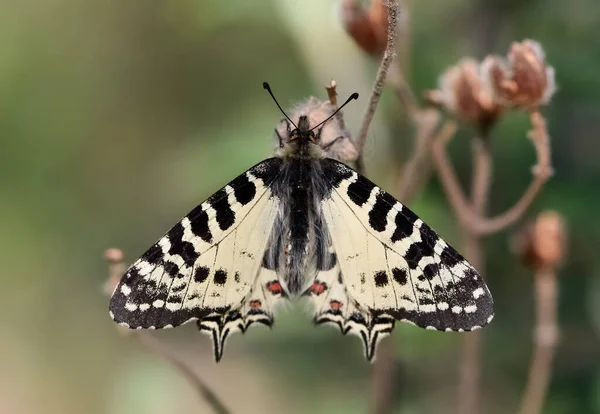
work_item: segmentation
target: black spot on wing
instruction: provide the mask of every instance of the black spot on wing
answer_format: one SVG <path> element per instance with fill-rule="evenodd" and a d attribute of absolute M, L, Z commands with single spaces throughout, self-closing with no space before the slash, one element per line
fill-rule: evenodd
<path fill-rule="evenodd" d="M 347 193 L 349 197 L 356 205 L 361 206 L 366 203 L 369 198 L 372 191 L 376 186 L 370 181 L 363 176 L 359 174 L 356 181 L 350 184 L 348 188 Z"/>
<path fill-rule="evenodd" d="M 195 250 L 194 246 L 190 242 L 183 240 L 183 232 L 184 230 L 181 222 L 175 225 L 168 233 L 167 236 L 171 245 L 171 246 L 168 252 L 171 255 L 179 255 L 185 262 L 186 266 L 191 267 L 197 259 L 199 255 Z"/>
<path fill-rule="evenodd" d="M 177 293 L 181 292 L 187 288 L 189 286 L 186 284 L 182 284 L 171 288 L 171 292 L 173 293 Z"/>
<path fill-rule="evenodd" d="M 339 162 L 332 159 L 324 159 L 322 162 L 323 179 L 324 178 L 331 188 L 338 188 L 340 184 L 343 180 L 349 179 L 353 174 L 353 170 L 345 165 Z"/>
<path fill-rule="evenodd" d="M 439 285 L 435 285 L 433 288 L 433 292 L 437 302 L 443 302 L 448 303 L 448 297 L 445 288 Z"/>
<path fill-rule="evenodd" d="M 155 244 L 147 250 L 141 257 L 144 260 L 149 263 L 153 265 L 156 265 L 162 262 L 163 256 L 162 250 L 160 246 L 157 244 Z"/>
<path fill-rule="evenodd" d="M 223 269 L 219 269 L 215 272 L 214 279 L 215 284 L 222 285 L 224 285 L 226 283 L 227 279 L 227 272 Z"/>
<path fill-rule="evenodd" d="M 440 256 L 441 259 L 444 264 L 449 267 L 453 267 L 457 264 L 465 260 L 463 256 L 460 255 L 456 250 L 449 246 L 446 246 L 442 252 Z"/>
<path fill-rule="evenodd" d="M 317 257 L 317 270 L 322 271 L 327 271 L 332 269 L 336 264 L 337 258 L 335 253 L 330 253 L 326 252 L 324 253 L 317 251 L 316 255 Z"/>
<path fill-rule="evenodd" d="M 407 271 L 408 270 L 395 267 L 395 268 L 392 269 L 392 274 L 395 281 L 401 285 L 405 285 L 408 280 L 408 276 Z"/>
<path fill-rule="evenodd" d="M 183 296 L 181 295 L 170 295 L 167 300 L 168 303 L 175 304 L 181 304 L 183 300 Z"/>
<path fill-rule="evenodd" d="M 376 197 L 376 201 L 372 208 L 369 212 L 369 223 L 372 229 L 380 232 L 384 231 L 387 225 L 387 216 L 389 212 L 396 203 L 396 201 L 392 196 L 385 192 L 381 191 Z"/>
<path fill-rule="evenodd" d="M 283 162 L 284 161 L 280 158 L 273 157 L 265 160 L 256 165 L 249 170 L 250 173 L 256 177 L 261 179 L 268 186 L 279 173 Z"/>
<path fill-rule="evenodd" d="M 349 318 L 348 319 L 354 322 L 361 324 L 366 325 L 366 321 L 364 317 L 361 313 L 356 312 L 352 314 L 351 314 Z"/>
<path fill-rule="evenodd" d="M 414 213 L 404 206 L 402 206 L 401 210 L 396 214 L 395 223 L 396 227 L 393 233 L 391 239 L 393 243 L 409 236 L 413 233 L 414 228 L 414 224 L 418 217 Z"/>
<path fill-rule="evenodd" d="M 137 266 L 131 266 L 126 272 L 123 279 L 122 278 L 121 284 L 125 284 L 130 286 L 134 285 L 143 280 L 144 279 L 140 276 L 139 271 Z M 149 280 L 154 283 L 155 283 L 154 280 Z M 126 279 L 126 283 L 124 283 L 125 278 Z"/>
<path fill-rule="evenodd" d="M 169 276 L 174 277 L 178 274 L 179 270 L 179 266 L 173 262 L 166 260 L 168 261 L 164 261 L 163 266 L 165 271 Z"/>
<path fill-rule="evenodd" d="M 401 214 L 405 217 L 405 219 L 409 221 L 410 223 L 414 225 L 414 224 L 419 218 L 414 212 L 405 206 L 402 206 Z"/>
<path fill-rule="evenodd" d="M 435 301 L 431 298 L 424 295 L 422 295 L 418 297 L 418 301 L 420 305 L 434 305 L 435 303 Z"/>
<path fill-rule="evenodd" d="M 423 240 L 427 241 L 430 246 L 435 246 L 437 242 L 439 239 L 439 237 L 435 231 L 425 223 L 423 222 L 420 227 L 419 230 L 422 240 Z"/>
<path fill-rule="evenodd" d="M 211 270 L 207 267 L 203 266 L 198 266 L 200 267 L 197 267 L 194 273 L 194 280 L 196 283 L 200 283 L 204 282 L 209 275 L 210 271 Z"/>
<path fill-rule="evenodd" d="M 185 263 L 188 267 L 192 267 L 195 262 L 199 257 L 199 253 L 196 252 L 194 247 L 192 243 L 185 241 L 180 242 L 180 243 L 172 245 L 172 246 L 169 252 L 171 254 L 177 254 L 182 257 Z"/>
<path fill-rule="evenodd" d="M 432 280 L 439 272 L 439 265 L 436 263 L 430 263 L 424 267 L 423 272 L 424 275 L 427 280 Z"/>
<path fill-rule="evenodd" d="M 248 179 L 247 174 L 242 174 L 235 179 L 229 184 L 234 190 L 234 194 L 237 201 L 243 205 L 245 205 L 252 201 L 256 195 L 256 185 Z"/>
<path fill-rule="evenodd" d="M 193 234 L 208 243 L 212 243 L 212 235 L 208 223 L 209 219 L 207 213 L 203 210 L 202 205 L 199 205 L 190 212 L 187 217 L 190 221 L 191 225 L 191 230 Z"/>
<path fill-rule="evenodd" d="M 214 201 L 211 202 L 211 206 L 214 208 L 216 220 L 221 230 L 226 230 L 234 224 L 235 220 L 235 214 L 231 208 L 228 199 L 226 191 L 224 189 L 220 189 L 214 196 Z"/>
<path fill-rule="evenodd" d="M 410 246 L 405 255 L 405 259 L 408 264 L 410 269 L 416 269 L 420 260 L 421 260 L 424 255 L 427 255 L 427 252 L 431 249 L 422 241 L 418 242 L 413 242 Z"/>
<path fill-rule="evenodd" d="M 374 275 L 374 279 L 376 287 L 383 287 L 387 285 L 388 283 L 388 277 L 386 272 L 384 271 L 377 271 Z"/>

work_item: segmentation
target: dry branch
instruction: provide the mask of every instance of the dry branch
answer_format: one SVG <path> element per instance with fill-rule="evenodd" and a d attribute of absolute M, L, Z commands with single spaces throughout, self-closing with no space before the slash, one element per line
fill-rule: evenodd
<path fill-rule="evenodd" d="M 463 338 L 459 368 L 458 401 L 458 412 L 462 414 L 474 414 L 480 411 L 481 397 L 480 385 L 481 371 L 481 345 L 482 337 L 480 332 L 473 332 Z M 483 137 L 477 137 L 472 140 L 472 150 L 473 166 L 470 202 L 475 213 L 480 217 L 485 215 L 491 185 L 493 162 L 489 146 L 489 137 L 484 135 Z M 482 244 L 481 236 L 471 232 L 467 229 L 463 229 L 464 247 L 464 253 L 473 266 L 483 275 L 485 274 L 485 258 Z"/>
<path fill-rule="evenodd" d="M 533 355 L 527 385 L 521 403 L 519 414 L 537 414 L 541 413 L 551 375 L 551 367 L 559 337 L 559 330 L 557 318 L 558 292 L 557 269 L 564 259 L 566 247 L 567 232 L 564 220 L 561 215 L 554 211 L 547 211 L 539 214 L 534 223 L 526 226 L 521 232 L 513 246 L 515 252 L 521 259 L 534 273 L 534 279 L 536 306 L 535 328 L 533 334 Z"/>
<path fill-rule="evenodd" d="M 385 3 L 388 13 L 388 23 L 386 48 L 383 54 L 382 58 L 373 88 L 369 99 L 369 103 L 363 119 L 362 125 L 356 141 L 359 152 L 359 157 L 356 162 L 357 170 L 364 174 L 364 163 L 363 152 L 367 137 L 368 130 L 378 105 L 385 83 L 388 70 L 394 59 L 395 53 L 395 42 L 397 30 L 397 21 L 398 5 L 395 0 L 391 1 Z"/>
<path fill-rule="evenodd" d="M 557 319 L 557 279 L 555 269 L 537 270 L 535 277 L 536 315 L 536 328 L 534 332 L 534 345 L 533 356 L 529 372 L 528 382 L 519 413 L 524 414 L 537 414 L 541 413 L 551 374 L 550 372 L 559 334 Z"/>
<path fill-rule="evenodd" d="M 528 188 L 517 202 L 508 210 L 492 218 L 484 218 L 475 212 L 472 205 L 467 200 L 446 152 L 448 140 L 436 139 L 432 145 L 432 154 L 442 184 L 455 213 L 462 226 L 472 233 L 483 235 L 494 233 L 504 229 L 516 222 L 525 212 L 552 174 L 552 168 L 550 158 L 550 142 L 543 116 L 539 112 L 535 112 L 530 115 L 532 128 L 528 135 L 532 141 L 536 152 L 537 162 L 533 169 L 533 178 Z"/>
<path fill-rule="evenodd" d="M 552 173 L 550 154 L 550 144 L 545 122 L 541 114 L 537 111 L 530 114 L 532 129 L 528 134 L 533 143 L 536 152 L 537 162 L 533 169 L 533 179 L 529 187 L 515 204 L 507 211 L 493 218 L 486 218 L 485 211 L 491 183 L 493 162 L 489 148 L 489 138 L 485 137 L 473 139 L 473 172 L 470 201 L 466 199 L 465 193 L 460 185 L 446 151 L 449 140 L 446 136 L 433 140 L 432 154 L 443 187 L 464 232 L 464 254 L 473 265 L 482 272 L 484 268 L 483 250 L 481 244 L 481 236 L 502 230 L 514 223 L 523 215 Z M 479 393 L 481 338 L 480 333 L 473 333 L 464 339 L 461 354 L 461 361 L 459 369 L 458 410 L 461 414 L 473 414 L 479 412 Z"/>

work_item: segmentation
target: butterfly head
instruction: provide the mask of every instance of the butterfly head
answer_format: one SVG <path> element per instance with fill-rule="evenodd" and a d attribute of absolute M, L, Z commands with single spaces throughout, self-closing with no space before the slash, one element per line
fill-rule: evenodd
<path fill-rule="evenodd" d="M 290 141 L 297 140 L 301 140 L 307 142 L 315 142 L 316 138 L 314 131 L 310 127 L 310 123 L 308 118 L 305 114 L 299 117 L 299 119 L 296 128 L 289 133 L 289 137 Z"/>
<path fill-rule="evenodd" d="M 320 131 L 320 127 L 332 118 L 347 104 L 352 100 L 358 99 L 358 93 L 354 93 L 328 117 L 316 125 L 311 127 L 309 119 L 307 115 L 301 115 L 298 120 L 297 124 L 292 121 L 279 104 L 273 94 L 268 83 L 264 81 L 263 88 L 268 91 L 274 101 L 289 123 L 288 124 L 288 136 L 289 142 L 304 143 L 316 143 L 319 139 Z M 290 129 L 292 125 L 295 129 Z M 318 132 L 315 134 L 315 129 Z M 281 136 L 279 141 L 282 141 Z"/>

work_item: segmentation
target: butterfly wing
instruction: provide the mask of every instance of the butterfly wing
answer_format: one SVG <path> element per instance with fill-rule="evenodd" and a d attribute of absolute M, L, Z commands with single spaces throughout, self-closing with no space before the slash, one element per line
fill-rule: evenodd
<path fill-rule="evenodd" d="M 269 187 L 279 174 L 281 163 L 279 158 L 270 158 L 256 165 L 238 177 L 188 214 L 137 260 L 131 265 L 114 291 L 110 303 L 110 314 L 115 321 L 130 328 L 160 329 L 177 326 L 195 319 L 200 319 L 199 328 L 212 332 L 218 338 L 219 346 L 215 346 L 215 355 L 220 358 L 223 343 L 229 332 L 238 329 L 244 330 L 247 325 L 255 320 L 256 301 L 251 304 L 253 294 L 258 295 L 261 287 L 258 283 L 261 264 L 278 210 L 279 200 L 271 192 Z"/>
<path fill-rule="evenodd" d="M 325 163 L 324 173 L 331 189 L 321 202 L 323 217 L 331 236 L 333 247 L 337 255 L 342 281 L 347 293 L 348 306 L 354 307 L 356 315 L 349 313 L 344 319 L 345 323 L 360 320 L 366 332 L 391 331 L 389 316 L 424 328 L 445 331 L 469 331 L 482 327 L 491 321 L 493 314 L 493 299 L 482 278 L 471 265 L 410 210 L 370 181 L 342 163 L 329 159 Z M 369 336 L 373 338 L 365 343 L 368 357 L 373 356 L 376 343 L 383 335 Z"/>

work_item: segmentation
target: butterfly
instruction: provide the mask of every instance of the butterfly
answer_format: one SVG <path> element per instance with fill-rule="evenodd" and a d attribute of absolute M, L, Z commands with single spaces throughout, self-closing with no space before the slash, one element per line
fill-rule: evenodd
<path fill-rule="evenodd" d="M 215 360 L 221 360 L 226 339 L 236 331 L 244 332 L 255 323 L 273 326 L 275 308 L 295 297 L 305 298 L 313 309 L 315 324 L 334 324 L 345 334 L 355 334 L 362 340 L 366 360 L 373 361 L 378 341 L 392 332 L 396 319 L 428 329 L 446 331 L 473 331 L 489 323 L 493 317 L 493 299 L 482 277 L 462 256 L 407 207 L 350 167 L 327 155 L 335 140 L 325 145 L 321 141 L 321 129 L 343 106 L 359 96 L 355 93 L 330 117 L 311 127 L 308 115 L 300 115 L 294 123 L 278 104 L 268 84 L 264 85 L 286 119 L 284 136 L 276 132 L 279 142 L 275 155 L 253 166 L 192 210 L 129 267 L 110 298 L 110 314 L 115 322 L 133 329 L 160 329 L 174 327 L 195 320 L 199 329 L 212 337 Z"/>

